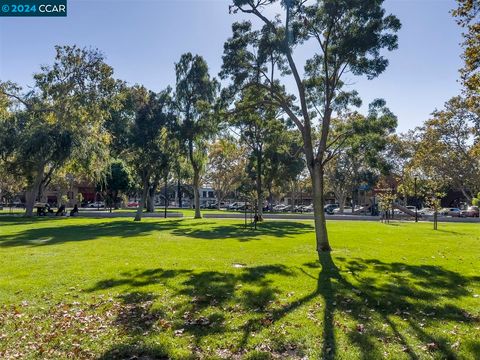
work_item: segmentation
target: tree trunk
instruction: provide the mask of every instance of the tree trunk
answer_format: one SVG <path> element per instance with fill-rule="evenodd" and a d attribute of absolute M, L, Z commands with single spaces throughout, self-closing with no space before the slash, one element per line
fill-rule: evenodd
<path fill-rule="evenodd" d="M 313 196 L 314 214 L 315 222 L 316 244 L 316 248 L 319 255 L 323 252 L 332 250 L 329 243 L 326 225 L 326 220 L 324 210 L 324 177 L 323 170 L 320 164 L 315 162 L 310 172 L 311 172 Z"/>
<path fill-rule="evenodd" d="M 461 190 L 462 193 L 467 200 L 469 204 L 470 203 L 471 205 L 472 199 L 473 197 L 467 193 L 466 189 L 462 187 Z"/>
<path fill-rule="evenodd" d="M 295 183 L 293 180 L 292 184 L 291 195 L 291 212 L 293 213 L 295 212 L 296 194 L 295 187 Z"/>
<path fill-rule="evenodd" d="M 217 189 L 216 193 L 217 197 L 217 209 L 220 210 L 221 204 L 222 203 L 224 198 L 225 198 L 224 192 L 222 191 L 218 191 Z"/>
<path fill-rule="evenodd" d="M 262 172 L 262 154 L 261 150 L 257 152 L 257 162 L 256 181 L 257 203 L 257 213 L 258 221 L 263 221 L 263 205 Z"/>
<path fill-rule="evenodd" d="M 272 189 L 272 185 L 269 185 L 268 190 L 269 195 L 268 198 L 268 207 L 269 211 L 272 211 L 273 196 Z"/>
<path fill-rule="evenodd" d="M 142 215 L 146 200 L 148 192 L 149 187 L 148 180 L 145 180 L 143 184 L 143 188 L 142 193 L 140 200 L 139 206 L 138 206 L 136 214 L 134 221 L 141 221 L 142 217 Z"/>
<path fill-rule="evenodd" d="M 44 172 L 44 166 L 40 167 L 34 180 L 32 184 L 27 190 L 25 195 L 26 199 L 25 208 L 25 216 L 29 217 L 33 216 L 33 212 L 34 206 L 38 196 Z"/>
<path fill-rule="evenodd" d="M 168 173 L 167 173 L 164 178 L 164 218 L 167 218 L 167 211 L 169 203 L 168 200 Z"/>
<path fill-rule="evenodd" d="M 342 214 L 344 213 L 345 203 L 346 198 L 345 194 L 342 193 L 337 196 L 337 197 L 339 204 L 339 213 Z"/>
<path fill-rule="evenodd" d="M 198 170 L 194 167 L 193 185 L 194 199 L 195 210 L 195 214 L 194 219 L 198 219 L 202 218 L 200 210 L 200 184 L 199 186 L 200 180 L 200 175 Z"/>
<path fill-rule="evenodd" d="M 113 200 L 114 210 L 118 210 L 119 209 L 118 194 L 119 194 L 118 190 L 115 190 L 113 193 Z"/>
<path fill-rule="evenodd" d="M 177 189 L 178 203 L 178 207 L 181 208 L 182 208 L 182 194 L 180 181 L 178 178 L 177 185 Z"/>
<path fill-rule="evenodd" d="M 146 204 L 147 212 L 151 213 L 155 212 L 155 194 L 157 189 L 157 185 L 158 183 L 157 182 L 151 186 L 148 190 L 148 196 L 146 202 Z"/>

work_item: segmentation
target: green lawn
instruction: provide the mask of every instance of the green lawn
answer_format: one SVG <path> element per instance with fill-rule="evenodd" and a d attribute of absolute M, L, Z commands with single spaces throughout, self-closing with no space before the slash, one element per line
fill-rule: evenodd
<path fill-rule="evenodd" d="M 1 216 L 0 224 L 0 358 L 43 359 L 164 359 L 216 359 L 302 359 L 334 358 L 339 359 L 478 359 L 480 355 L 480 235 L 478 224 L 440 224 L 440 231 L 434 232 L 430 223 L 395 223 L 388 225 L 369 222 L 331 221 L 328 225 L 333 251 L 319 260 L 315 253 L 312 222 L 273 221 L 262 224 L 257 231 L 244 229 L 240 220 L 148 219 L 136 224 L 130 219 L 28 219 Z"/>

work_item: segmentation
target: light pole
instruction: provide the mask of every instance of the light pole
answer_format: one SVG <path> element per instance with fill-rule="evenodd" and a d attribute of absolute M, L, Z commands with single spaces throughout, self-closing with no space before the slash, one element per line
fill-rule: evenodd
<path fill-rule="evenodd" d="M 415 175 L 414 180 L 414 185 L 415 203 L 415 221 L 417 224 L 418 220 L 418 205 L 417 188 L 417 178 Z"/>

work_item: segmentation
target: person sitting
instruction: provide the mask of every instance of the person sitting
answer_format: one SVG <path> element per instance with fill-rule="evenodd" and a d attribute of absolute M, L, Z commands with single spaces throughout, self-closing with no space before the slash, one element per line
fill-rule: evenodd
<path fill-rule="evenodd" d="M 53 215 L 54 213 L 54 212 L 49 203 L 46 203 L 44 209 L 45 216 L 46 215 Z"/>
<path fill-rule="evenodd" d="M 40 205 L 41 206 L 37 206 L 37 216 L 43 216 L 47 215 L 45 213 L 45 207 Z"/>
<path fill-rule="evenodd" d="M 66 212 L 65 209 L 65 205 L 61 205 L 58 209 L 55 215 L 58 216 L 64 216 Z"/>
<path fill-rule="evenodd" d="M 74 216 L 78 215 L 79 211 L 78 206 L 79 205 L 75 204 L 73 209 L 70 212 L 70 216 Z"/>

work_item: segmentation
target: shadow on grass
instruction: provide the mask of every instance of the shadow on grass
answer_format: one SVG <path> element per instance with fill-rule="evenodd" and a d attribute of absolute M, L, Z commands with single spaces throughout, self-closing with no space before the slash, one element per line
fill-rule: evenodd
<path fill-rule="evenodd" d="M 308 224 L 293 222 L 281 222 L 277 221 L 261 224 L 256 231 L 250 228 L 245 229 L 242 224 L 220 225 L 216 222 L 201 221 L 187 223 L 182 219 L 139 222 L 135 222 L 128 220 L 117 220 L 94 222 L 82 225 L 70 224 L 63 224 L 61 219 L 57 219 L 55 224 L 47 227 L 32 227 L 14 234 L 0 235 L 0 247 L 31 246 L 40 246 L 53 245 L 65 243 L 92 240 L 102 237 L 123 238 L 133 237 L 148 234 L 154 231 L 168 231 L 177 236 L 184 236 L 193 238 L 218 240 L 225 239 L 238 239 L 239 241 L 260 240 L 263 236 L 268 235 L 280 238 L 306 233 L 313 231 L 313 227 Z M 45 220 L 36 220 L 28 222 L 18 219 L 19 224 L 32 224 L 41 223 Z M 12 220 L 9 224 L 17 222 Z"/>
<path fill-rule="evenodd" d="M 195 349 L 201 348 L 203 338 L 216 334 L 223 334 L 229 331 L 224 323 L 231 320 L 231 315 L 238 311 L 256 313 L 263 319 L 265 309 L 274 301 L 279 291 L 272 286 L 273 281 L 269 276 L 295 276 L 296 274 L 283 265 L 266 265 L 261 266 L 241 268 L 231 273 L 212 271 L 195 272 L 190 270 L 173 270 L 155 269 L 120 274 L 119 278 L 102 280 L 87 291 L 94 292 L 124 286 L 138 288 L 135 292 L 123 294 L 119 296 L 123 303 L 135 304 L 130 312 L 125 313 L 115 323 L 134 337 L 140 333 L 146 337 L 150 332 L 151 324 L 160 321 L 172 324 L 167 331 L 184 334 L 191 337 Z M 152 310 L 152 300 L 157 296 L 149 293 L 142 293 L 142 286 L 158 285 L 167 290 L 172 297 L 174 304 L 165 304 L 164 299 L 161 305 L 169 311 Z M 117 354 L 133 356 L 139 356 L 145 348 L 140 340 L 132 344 L 122 344 L 108 351 L 101 359 L 108 359 Z M 237 331 L 247 334 L 243 338 L 248 339 L 249 332 L 254 330 L 251 321 Z M 163 347 L 156 352 L 147 354 L 153 358 L 162 358 L 166 355 Z M 249 286 L 244 291 L 241 286 Z"/>
<path fill-rule="evenodd" d="M 278 238 L 289 237 L 301 234 L 312 232 L 314 229 L 313 225 L 300 222 L 288 221 L 271 221 L 258 224 L 256 231 L 249 225 L 246 229 L 244 224 L 222 225 L 213 226 L 208 228 L 203 228 L 199 229 L 194 227 L 181 227 L 177 228 L 172 231 L 173 235 L 183 236 L 200 239 L 222 239 L 235 238 L 241 241 L 259 240 L 265 235 L 277 237 Z"/>
<path fill-rule="evenodd" d="M 168 348 L 163 346 L 143 344 L 142 342 L 134 342 L 130 344 L 123 344 L 117 347 L 113 348 L 96 359 L 101 360 L 108 360 L 131 359 L 156 360 L 166 360 L 170 359 Z"/>
<path fill-rule="evenodd" d="M 355 283 L 348 281 L 334 262 L 330 253 L 323 253 L 320 257 L 321 270 L 316 291 L 300 300 L 288 308 L 279 311 L 274 315 L 278 318 L 308 302 L 317 296 L 321 296 L 325 304 L 323 315 L 323 339 L 322 358 L 334 360 L 337 356 L 337 346 L 335 336 L 341 326 L 335 318 L 348 315 L 349 320 L 357 323 L 357 327 L 347 333 L 350 342 L 359 349 L 364 359 L 384 357 L 379 339 L 398 342 L 402 347 L 404 353 L 411 359 L 417 359 L 421 357 L 416 349 L 399 329 L 397 323 L 403 321 L 408 327 L 407 332 L 412 333 L 416 342 L 424 344 L 427 351 L 435 352 L 440 358 L 454 359 L 458 357 L 447 338 L 438 331 L 429 332 L 423 328 L 423 322 L 433 322 L 444 325 L 446 321 L 453 324 L 464 323 L 480 326 L 480 318 L 456 306 L 449 304 L 435 305 L 437 300 L 457 299 L 470 294 L 464 287 L 480 284 L 479 277 L 468 277 L 441 267 L 428 265 L 410 265 L 402 263 L 385 263 L 375 259 L 367 260 L 357 259 L 349 261 L 343 258 L 337 259 L 355 279 Z M 389 282 L 379 282 L 378 277 L 364 276 L 366 271 L 389 275 Z M 307 268 L 315 268 L 315 263 L 306 263 Z"/>
<path fill-rule="evenodd" d="M 101 281 L 89 291 L 110 289 L 120 286 L 132 286 L 141 291 L 141 287 L 159 283 L 168 290 L 167 300 L 162 299 L 162 303 L 167 310 L 154 312 L 149 305 L 141 307 L 148 312 L 141 314 L 140 319 L 157 319 L 158 315 L 166 316 L 172 324 L 171 332 L 181 331 L 192 337 L 192 347 L 201 352 L 205 343 L 202 339 L 212 335 L 235 333 L 235 344 L 230 344 L 233 354 L 243 354 L 248 351 L 253 334 L 273 327 L 289 314 L 295 311 L 311 314 L 313 304 L 324 303 L 314 315 L 322 333 L 321 358 L 334 359 L 340 357 L 337 336 L 343 332 L 349 343 L 359 351 L 362 359 L 385 358 L 385 346 L 394 346 L 402 349 L 403 356 L 412 359 L 425 358 L 425 352 L 436 358 L 455 359 L 459 357 L 447 332 L 438 331 L 438 325 L 445 329 L 460 324 L 480 326 L 480 318 L 449 302 L 471 295 L 465 288 L 480 285 L 480 277 L 469 277 L 437 266 L 427 265 L 411 265 L 403 263 L 386 263 L 376 259 L 350 259 L 338 258 L 335 263 L 330 253 L 323 253 L 319 262 L 304 263 L 297 272 L 283 265 L 271 265 L 242 268 L 230 272 L 152 269 L 146 271 L 122 274 L 119 278 Z M 308 276 L 316 279 L 317 285 L 312 292 L 289 302 L 278 298 L 286 291 L 275 287 L 274 276 L 285 277 L 294 291 L 298 276 Z M 138 324 L 138 313 L 133 312 L 130 319 L 122 319 L 121 324 L 132 322 L 134 326 L 121 325 L 125 329 L 139 328 L 149 333 L 148 328 Z M 465 343 L 464 350 L 474 355 L 480 344 L 475 338 Z M 242 319 L 242 324 L 226 326 L 234 319 Z M 165 348 L 154 355 L 161 359 L 165 354 Z M 125 345 L 121 343 L 115 351 L 125 351 Z M 136 350 L 128 354 L 138 356 Z M 130 293 L 122 298 L 131 298 Z M 287 356 L 279 352 L 276 356 Z"/>
<path fill-rule="evenodd" d="M 40 246 L 53 245 L 71 242 L 76 242 L 96 239 L 102 237 L 128 238 L 150 233 L 153 231 L 169 231 L 181 225 L 181 220 L 173 220 L 153 222 L 146 222 L 136 223 L 132 221 L 125 220 L 119 221 L 110 221 L 94 222 L 82 225 L 68 224 L 62 224 L 63 220 L 55 220 L 57 224 L 47 227 L 35 227 L 24 230 L 14 234 L 0 235 L 0 247 L 31 246 Z"/>

